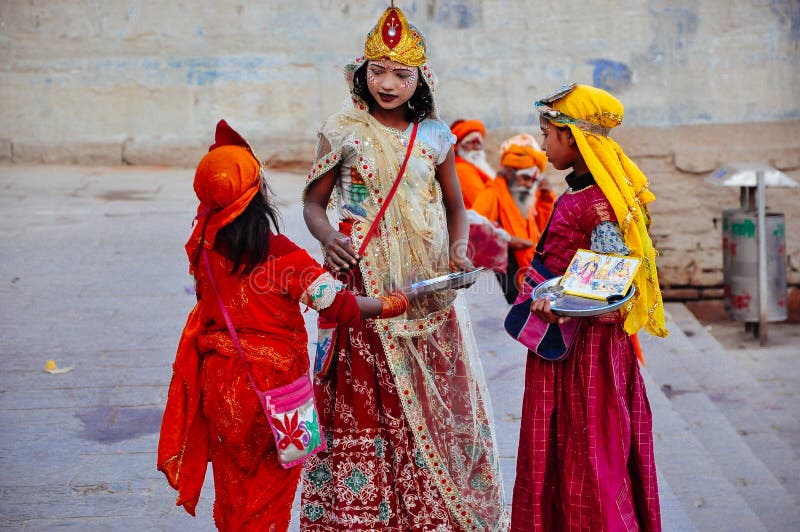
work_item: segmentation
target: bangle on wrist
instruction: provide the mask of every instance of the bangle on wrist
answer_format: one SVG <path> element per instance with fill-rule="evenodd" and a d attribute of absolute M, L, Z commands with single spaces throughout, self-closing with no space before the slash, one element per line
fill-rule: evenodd
<path fill-rule="evenodd" d="M 379 318 L 382 319 L 386 319 L 395 317 L 405 313 L 408 309 L 409 301 L 406 295 L 401 291 L 397 291 L 378 298 L 381 303 L 381 312 Z"/>

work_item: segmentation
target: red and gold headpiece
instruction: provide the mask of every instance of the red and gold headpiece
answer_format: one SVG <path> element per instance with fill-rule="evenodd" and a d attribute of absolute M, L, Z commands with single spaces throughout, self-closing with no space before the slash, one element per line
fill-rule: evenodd
<path fill-rule="evenodd" d="M 392 5 L 383 14 L 378 23 L 367 36 L 364 55 L 369 60 L 387 59 L 401 63 L 407 66 L 416 67 L 423 65 L 427 60 L 424 40 L 420 32 L 415 28 L 411 27 L 401 10 Z"/>

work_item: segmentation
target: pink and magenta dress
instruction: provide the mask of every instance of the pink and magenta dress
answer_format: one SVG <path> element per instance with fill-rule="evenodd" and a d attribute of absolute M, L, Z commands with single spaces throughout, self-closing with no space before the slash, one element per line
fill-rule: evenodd
<path fill-rule="evenodd" d="M 550 362 L 528 352 L 515 488 L 513 494 L 512 531 L 568 530 L 612 531 L 661 530 L 660 513 L 652 433 L 652 416 L 631 338 L 623 331 L 623 320 L 619 312 L 591 318 L 581 318 L 571 351 L 562 361 Z M 600 189 L 589 176 L 571 176 L 567 180 L 571 187 L 558 201 L 545 235 L 540 259 L 553 274 L 562 275 L 577 249 L 627 254 L 612 208 Z"/>

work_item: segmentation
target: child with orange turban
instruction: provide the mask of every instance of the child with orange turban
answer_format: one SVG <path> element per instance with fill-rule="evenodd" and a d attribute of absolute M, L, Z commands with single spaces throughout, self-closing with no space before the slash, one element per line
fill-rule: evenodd
<path fill-rule="evenodd" d="M 299 303 L 319 311 L 326 318 L 347 326 L 369 317 L 390 317 L 404 312 L 409 300 L 403 293 L 390 294 L 381 299 L 353 296 L 307 253 L 278 231 L 277 216 L 259 162 L 248 143 L 222 120 L 216 130 L 216 141 L 197 167 L 193 186 L 200 202 L 196 225 L 186 247 L 198 299 L 187 320 L 177 351 L 159 440 L 157 465 L 178 492 L 177 504 L 194 516 L 209 460 L 213 468 L 215 493 L 214 520 L 220 530 L 287 530 L 301 467 L 283 468 L 279 463 L 272 431 L 230 334 L 212 282 L 230 315 L 255 384 L 263 391 L 289 384 L 309 371 L 306 330 Z M 213 279 L 197 264 L 205 253 Z"/>
<path fill-rule="evenodd" d="M 642 327 L 659 337 L 667 335 L 646 205 L 654 199 L 645 176 L 608 134 L 622 122 L 624 111 L 621 102 L 604 90 L 584 85 L 571 85 L 537 102 L 547 158 L 557 170 L 573 169 L 566 179 L 569 190 L 558 199 L 524 281 L 532 286 L 548 278 L 563 274 L 578 248 L 639 257 L 643 261 L 634 281 L 636 295 L 622 310 L 593 317 L 575 318 L 554 315 L 546 298 L 532 301 L 530 320 L 540 320 L 554 328 L 546 334 L 563 335 L 564 357 L 549 361 L 530 350 L 528 354 L 512 515 L 512 531 L 527 531 L 544 527 L 563 529 L 659 531 L 661 526 L 652 432 L 652 418 L 631 335 Z"/>

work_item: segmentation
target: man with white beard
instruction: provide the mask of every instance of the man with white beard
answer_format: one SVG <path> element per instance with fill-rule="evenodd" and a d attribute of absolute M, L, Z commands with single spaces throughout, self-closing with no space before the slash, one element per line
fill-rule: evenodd
<path fill-rule="evenodd" d="M 527 134 L 518 134 L 503 142 L 500 149 L 500 170 L 494 180 L 487 184 L 485 190 L 478 194 L 472 202 L 471 208 L 486 219 L 497 224 L 510 235 L 507 266 L 503 272 L 495 271 L 507 300 L 510 304 L 515 301 L 525 273 L 534 255 L 535 247 L 554 207 L 555 197 L 542 173 L 546 167 L 547 157 L 533 137 Z"/>
<path fill-rule="evenodd" d="M 483 147 L 483 143 L 486 133 L 485 125 L 478 120 L 458 120 L 451 124 L 451 130 L 456 137 L 455 154 L 455 163 L 457 176 L 460 184 L 465 206 L 469 210 L 477 196 L 486 189 L 494 178 L 495 172 L 486 159 L 486 154 Z"/>

